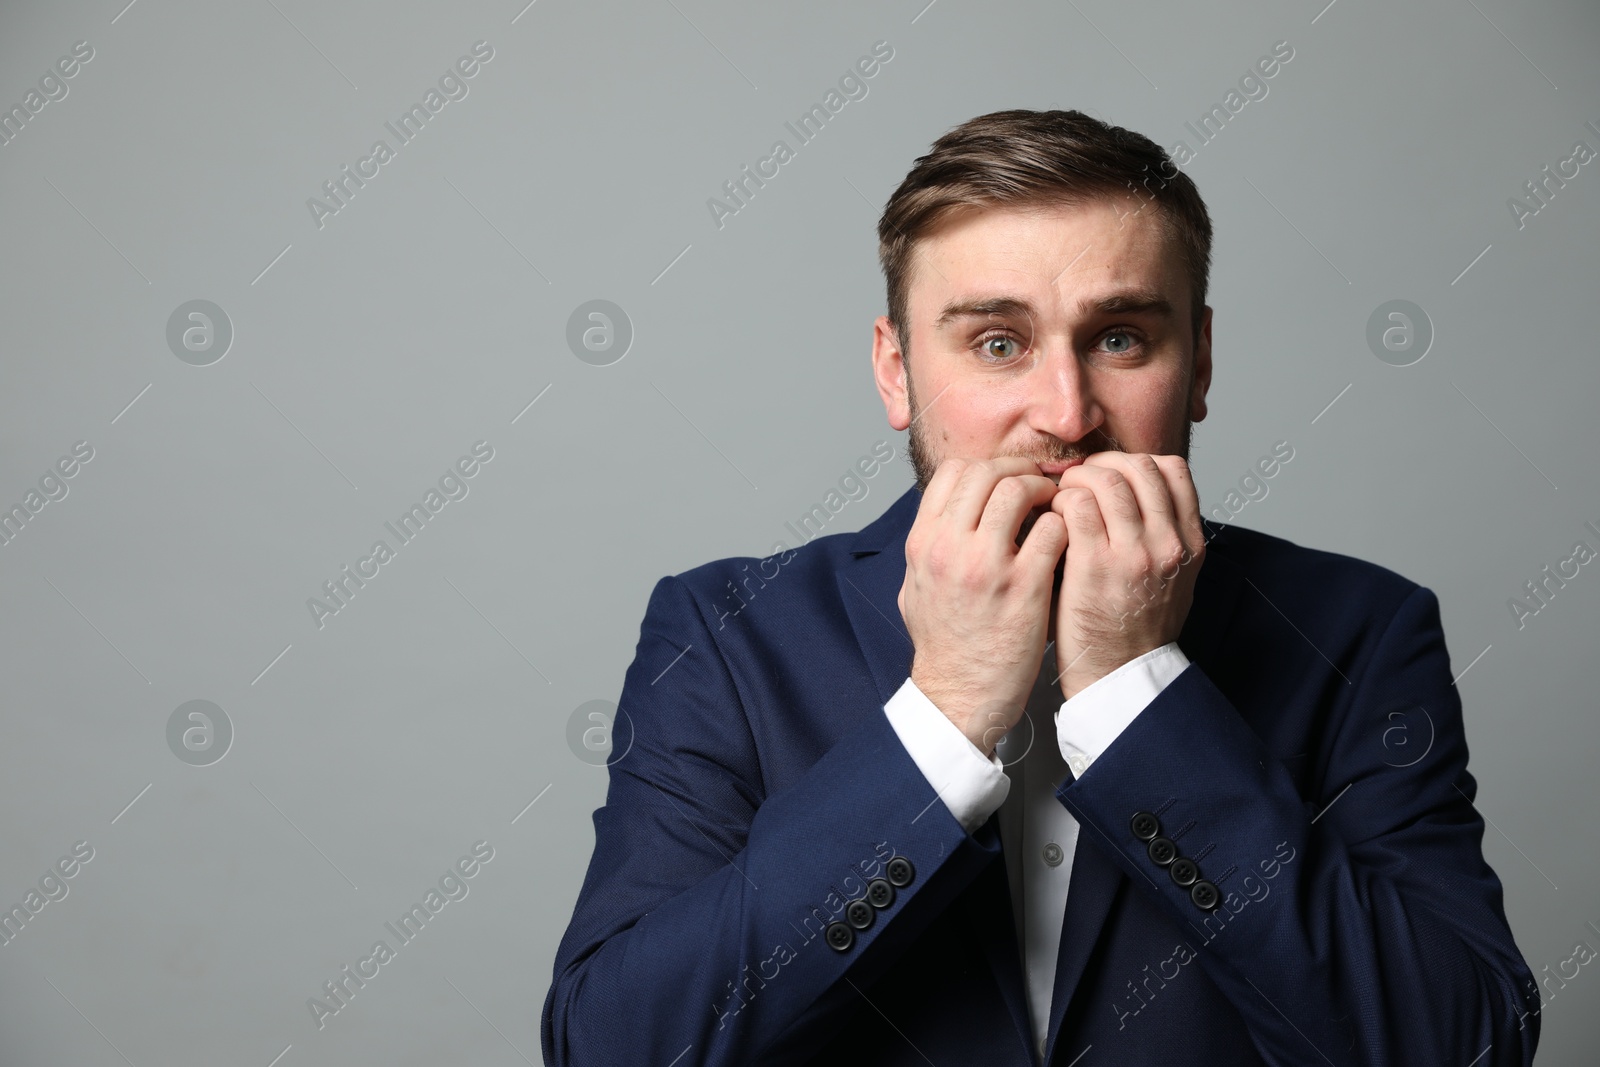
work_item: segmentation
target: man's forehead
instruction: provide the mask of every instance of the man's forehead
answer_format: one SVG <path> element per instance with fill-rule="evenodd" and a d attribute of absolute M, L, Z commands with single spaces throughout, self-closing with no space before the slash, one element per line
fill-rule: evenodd
<path fill-rule="evenodd" d="M 907 293 L 912 319 L 943 330 L 973 317 L 1061 312 L 1080 318 L 1096 314 L 1153 312 L 1170 316 L 1187 304 L 1187 276 L 1180 247 L 1159 211 L 1132 198 L 1103 198 L 1080 205 L 972 208 L 942 223 L 916 243 Z"/>

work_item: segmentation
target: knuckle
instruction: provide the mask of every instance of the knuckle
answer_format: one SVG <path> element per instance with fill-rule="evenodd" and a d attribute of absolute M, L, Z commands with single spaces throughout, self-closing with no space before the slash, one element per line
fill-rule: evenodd
<path fill-rule="evenodd" d="M 995 495 L 1004 494 L 1003 502 L 1012 503 L 1020 502 L 1031 495 L 1029 488 L 1021 478 L 1014 476 L 1009 476 L 1000 480 L 995 489 Z"/>
<path fill-rule="evenodd" d="M 1121 470 L 1107 466 L 1097 466 L 1090 477 L 1097 481 L 1103 488 L 1115 490 L 1119 486 L 1129 485 L 1128 479 Z"/>
<path fill-rule="evenodd" d="M 1028 540 L 1034 544 L 1036 551 L 1048 556 L 1056 556 L 1059 551 L 1059 543 L 1065 539 L 1066 526 L 1063 520 L 1052 514 L 1037 521 L 1034 528 L 1040 530 L 1038 537 L 1030 536 Z"/>
<path fill-rule="evenodd" d="M 961 588 L 970 592 L 982 591 L 989 583 L 989 577 L 986 567 L 979 560 L 972 560 L 959 567 L 958 578 Z"/>
<path fill-rule="evenodd" d="M 1093 492 L 1083 487 L 1073 487 L 1063 491 L 1068 496 L 1064 506 L 1070 513 L 1077 514 L 1084 513 L 1095 507 L 1096 498 Z"/>
<path fill-rule="evenodd" d="M 1138 500 L 1131 492 L 1125 493 L 1114 493 L 1109 496 L 1109 506 L 1114 508 L 1117 516 L 1125 520 L 1136 521 L 1141 520 L 1142 514 Z"/>

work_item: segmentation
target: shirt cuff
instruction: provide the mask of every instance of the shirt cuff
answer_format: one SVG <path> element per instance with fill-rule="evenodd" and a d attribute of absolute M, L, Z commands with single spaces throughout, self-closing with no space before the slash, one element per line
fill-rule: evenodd
<path fill-rule="evenodd" d="M 884 712 L 906 750 L 951 813 L 970 835 L 978 829 L 1002 804 L 1009 792 L 1010 780 L 998 755 L 985 756 L 909 677 L 884 706 Z"/>
<path fill-rule="evenodd" d="M 1062 755 L 1075 777 L 1082 777 L 1088 768 L 1155 697 L 1190 665 L 1190 661 L 1175 642 L 1169 642 L 1132 660 L 1096 681 L 1063 703 L 1056 713 L 1057 736 Z"/>

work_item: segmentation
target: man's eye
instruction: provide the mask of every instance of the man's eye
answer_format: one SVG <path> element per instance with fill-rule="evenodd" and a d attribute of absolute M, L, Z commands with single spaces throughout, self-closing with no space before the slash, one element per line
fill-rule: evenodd
<path fill-rule="evenodd" d="M 1127 330 L 1115 330 L 1105 336 L 1109 351 L 1118 354 L 1126 353 L 1141 341 L 1140 336 L 1131 331 Z M 1121 344 L 1116 343 L 1115 339 L 1122 339 Z"/>
<path fill-rule="evenodd" d="M 1019 354 L 1019 344 L 1017 339 L 1007 334 L 1002 333 L 990 335 L 980 339 L 978 343 L 979 349 L 990 362 L 1003 362 L 1011 359 Z"/>

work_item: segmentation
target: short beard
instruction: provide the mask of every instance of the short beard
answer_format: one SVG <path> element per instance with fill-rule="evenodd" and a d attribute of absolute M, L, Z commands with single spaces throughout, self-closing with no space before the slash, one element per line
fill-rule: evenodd
<path fill-rule="evenodd" d="M 911 416 L 909 431 L 908 454 L 915 474 L 916 484 L 919 493 L 924 492 L 937 468 L 937 462 L 932 456 L 920 420 L 920 413 L 909 368 L 908 362 L 906 368 L 907 393 Z"/>

